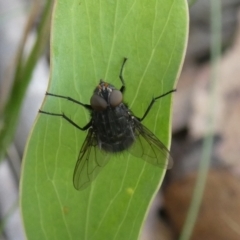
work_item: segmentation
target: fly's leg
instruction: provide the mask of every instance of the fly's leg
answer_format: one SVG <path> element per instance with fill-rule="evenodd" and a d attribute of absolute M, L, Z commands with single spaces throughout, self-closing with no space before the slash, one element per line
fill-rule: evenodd
<path fill-rule="evenodd" d="M 176 92 L 176 89 L 174 89 L 172 90 L 167 92 L 157 97 L 153 98 L 147 109 L 144 114 L 142 118 L 137 118 L 140 122 L 143 121 L 148 114 L 149 112 L 156 100 L 161 98 L 171 93 Z"/>
<path fill-rule="evenodd" d="M 121 68 L 120 72 L 119 77 L 122 83 L 122 88 L 121 86 L 120 90 L 123 94 L 125 90 L 125 82 L 123 78 L 123 73 L 122 75 L 124 67 L 124 66 L 127 60 L 127 58 L 124 58 Z"/>
<path fill-rule="evenodd" d="M 89 110 L 93 110 L 92 109 L 91 105 L 85 104 L 82 103 L 70 97 L 59 95 L 46 92 L 46 95 L 49 96 L 60 98 L 66 99 L 79 105 L 80 105 Z"/>
<path fill-rule="evenodd" d="M 82 131 L 87 130 L 91 125 L 92 124 L 91 121 L 83 127 L 78 126 L 78 125 L 69 118 L 63 113 L 62 114 L 52 113 L 40 110 L 39 109 L 39 113 L 45 114 L 58 117 L 61 117 L 66 120 L 72 125 Z"/>

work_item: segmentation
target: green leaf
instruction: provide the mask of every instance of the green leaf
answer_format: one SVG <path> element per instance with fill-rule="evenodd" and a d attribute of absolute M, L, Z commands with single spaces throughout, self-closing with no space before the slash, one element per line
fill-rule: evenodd
<path fill-rule="evenodd" d="M 174 88 L 178 74 L 180 70 L 185 50 L 188 27 L 188 13 L 186 0 L 168 0 L 150 1 L 146 0 L 98 1 L 61 1 L 56 2 L 53 16 L 51 46 L 51 74 L 49 92 L 69 96 L 84 103 L 88 103 L 94 89 L 101 78 L 120 88 L 119 72 L 124 57 L 128 58 L 124 71 L 124 77 L 126 84 L 126 92 L 123 99 L 128 103 L 135 115 L 141 117 L 144 113 L 153 96 L 157 96 Z M 137 239 L 147 212 L 148 207 L 159 187 L 165 173 L 163 169 L 158 168 L 126 153 L 112 156 L 110 161 L 103 169 L 91 186 L 82 191 L 76 191 L 73 186 L 72 179 L 73 172 L 81 146 L 87 133 L 80 131 L 61 118 L 44 115 L 39 115 L 28 142 L 24 160 L 21 185 L 21 204 L 27 239 Z M 170 116 L 171 96 L 167 96 L 156 103 L 143 123 L 168 147 L 170 142 Z M 42 110 L 58 113 L 63 112 L 80 126 L 84 126 L 90 119 L 89 113 L 80 106 L 69 101 L 48 96 L 45 100 Z"/>

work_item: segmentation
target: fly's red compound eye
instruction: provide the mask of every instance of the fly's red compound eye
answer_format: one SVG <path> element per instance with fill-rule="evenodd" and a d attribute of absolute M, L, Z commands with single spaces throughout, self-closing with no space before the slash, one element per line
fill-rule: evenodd
<path fill-rule="evenodd" d="M 122 93 L 118 90 L 113 90 L 110 96 L 109 101 L 109 102 L 112 107 L 116 107 L 117 106 L 121 103 L 123 98 Z"/>
<path fill-rule="evenodd" d="M 99 111 L 105 110 L 107 107 L 107 102 L 100 96 L 96 94 L 92 94 L 94 95 L 91 97 L 90 103 L 93 109 Z"/>

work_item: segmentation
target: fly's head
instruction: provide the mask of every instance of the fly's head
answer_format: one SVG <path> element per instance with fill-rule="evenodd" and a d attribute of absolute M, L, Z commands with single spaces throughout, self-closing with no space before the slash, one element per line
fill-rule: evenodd
<path fill-rule="evenodd" d="M 102 80 L 100 80 L 100 82 L 98 86 L 95 89 L 90 101 L 90 103 L 93 109 L 97 111 L 103 111 L 109 107 L 114 108 L 123 102 L 122 101 L 123 97 L 121 91 L 117 90 L 114 86 Z"/>

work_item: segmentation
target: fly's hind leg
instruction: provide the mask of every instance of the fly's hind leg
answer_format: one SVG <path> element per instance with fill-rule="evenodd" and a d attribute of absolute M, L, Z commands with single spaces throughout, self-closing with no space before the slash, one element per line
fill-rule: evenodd
<path fill-rule="evenodd" d="M 40 110 L 39 109 L 39 113 L 40 113 L 53 116 L 57 117 L 61 117 L 67 121 L 72 125 L 82 131 L 87 130 L 91 125 L 92 124 L 91 121 L 88 123 L 83 127 L 81 127 L 69 118 L 63 113 L 62 114 L 52 113 Z"/>
<path fill-rule="evenodd" d="M 171 90 L 157 97 L 153 98 L 147 109 L 142 117 L 143 118 L 137 118 L 140 122 L 144 120 L 144 119 L 148 114 L 149 112 L 156 100 L 161 98 L 171 93 L 176 92 L 176 89 L 172 89 L 174 90 Z"/>

